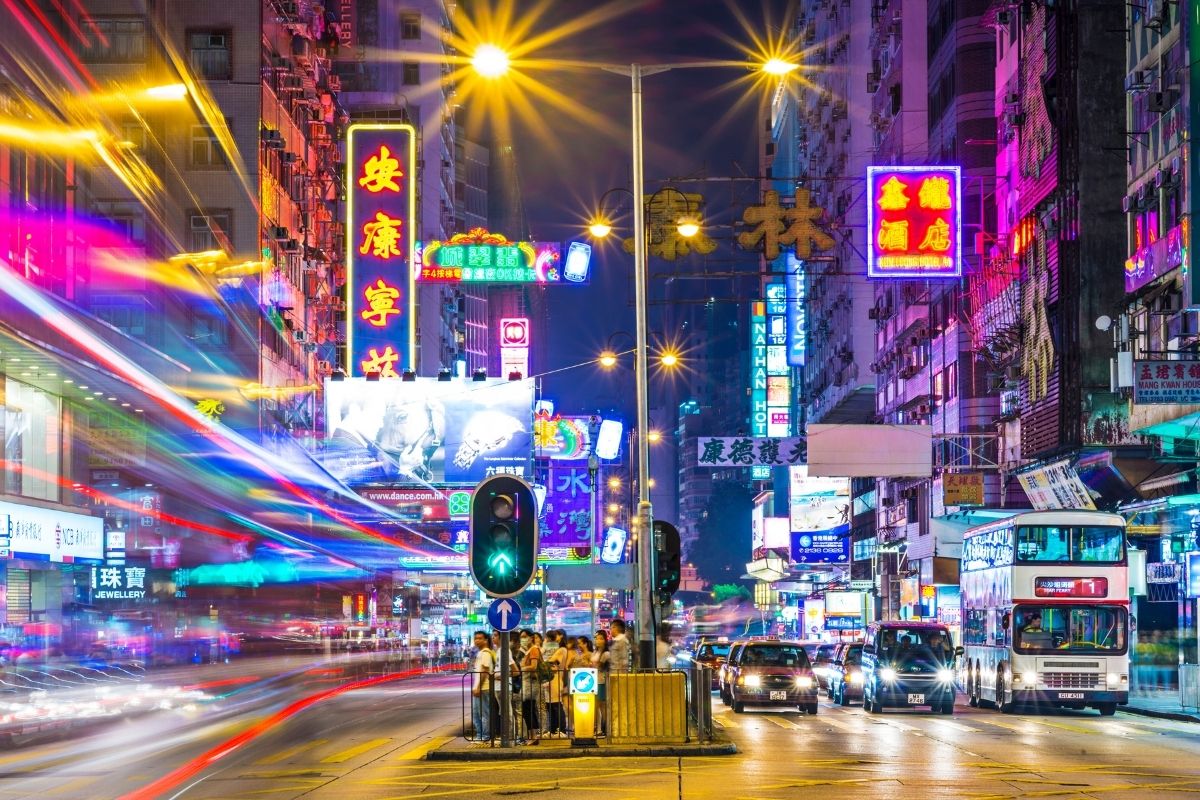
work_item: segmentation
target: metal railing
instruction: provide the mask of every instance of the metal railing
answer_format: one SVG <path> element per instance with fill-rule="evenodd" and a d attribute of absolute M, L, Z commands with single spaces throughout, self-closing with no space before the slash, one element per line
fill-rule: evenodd
<path fill-rule="evenodd" d="M 692 661 L 692 667 L 688 672 L 688 699 L 691 719 L 697 734 L 696 739 L 701 742 L 710 742 L 714 739 L 712 708 L 712 667 Z"/>
<path fill-rule="evenodd" d="M 525 715 L 532 716 L 538 724 L 536 730 L 542 739 L 548 734 L 569 734 L 571 726 L 570 697 L 567 678 L 569 670 L 559 670 L 548 664 L 540 673 L 525 672 L 511 676 L 512 733 L 514 740 L 523 741 L 529 738 L 531 730 Z M 474 729 L 473 687 L 477 675 L 489 678 L 482 683 L 488 685 L 493 714 L 486 739 L 494 745 L 500 738 L 501 713 L 500 702 L 500 677 L 498 671 L 492 674 L 468 671 L 463 674 L 461 690 L 462 737 L 469 739 L 481 738 Z M 536 688 L 530 680 L 536 676 Z"/>
<path fill-rule="evenodd" d="M 1180 698 L 1181 708 L 1200 708 L 1200 664 L 1183 664 L 1178 667 Z"/>

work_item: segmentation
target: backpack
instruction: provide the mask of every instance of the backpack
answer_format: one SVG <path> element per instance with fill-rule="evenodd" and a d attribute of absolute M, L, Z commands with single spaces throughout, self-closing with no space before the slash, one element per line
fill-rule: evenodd
<path fill-rule="evenodd" d="M 554 675 L 554 669 L 544 659 L 540 659 L 537 664 L 536 671 L 537 677 L 540 683 L 550 683 Z"/>

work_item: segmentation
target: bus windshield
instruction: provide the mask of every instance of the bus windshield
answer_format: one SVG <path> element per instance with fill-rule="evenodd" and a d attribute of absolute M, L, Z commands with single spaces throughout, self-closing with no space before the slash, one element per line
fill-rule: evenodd
<path fill-rule="evenodd" d="M 1085 606 L 1021 605 L 1015 610 L 1014 649 L 1022 653 L 1093 654 L 1120 654 L 1126 650 L 1127 611 L 1123 608 L 1111 606 Z"/>
<path fill-rule="evenodd" d="M 1018 562 L 1099 563 L 1117 564 L 1124 561 L 1124 530 L 1115 526 L 1019 526 L 1016 532 Z"/>

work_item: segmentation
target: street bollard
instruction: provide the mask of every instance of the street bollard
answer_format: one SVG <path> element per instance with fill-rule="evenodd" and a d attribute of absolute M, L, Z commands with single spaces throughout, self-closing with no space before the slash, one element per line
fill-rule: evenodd
<path fill-rule="evenodd" d="M 595 735 L 595 720 L 597 701 L 597 691 L 598 681 L 597 670 L 593 668 L 575 668 L 570 671 L 570 681 L 574 727 L 572 739 L 572 747 L 590 747 L 598 745 Z"/>

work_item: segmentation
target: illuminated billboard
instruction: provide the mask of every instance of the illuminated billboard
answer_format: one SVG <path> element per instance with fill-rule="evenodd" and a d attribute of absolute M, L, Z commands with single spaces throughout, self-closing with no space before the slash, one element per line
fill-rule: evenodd
<path fill-rule="evenodd" d="M 503 234 L 493 233 L 480 227 L 467 232 L 453 235 L 449 240 L 424 242 L 419 248 L 420 268 L 416 279 L 423 283 L 441 283 L 554 284 L 567 282 L 563 272 L 561 245 L 557 243 L 509 241 Z M 577 265 L 569 282 L 579 284 L 586 283 L 588 269 L 585 264 L 581 272 Z"/>
<path fill-rule="evenodd" d="M 955 166 L 869 166 L 867 170 L 868 221 L 867 244 L 868 278 L 916 278 L 961 277 L 962 271 L 960 168 Z"/>
<path fill-rule="evenodd" d="M 848 535 L 850 529 L 850 478 L 809 476 L 807 466 L 790 466 L 789 471 L 789 514 L 791 531 L 795 533 Z"/>
<path fill-rule="evenodd" d="M 347 375 L 363 375 L 377 371 L 381 377 L 398 377 L 403 370 L 415 366 L 415 288 L 413 264 L 415 249 L 415 129 L 409 124 L 353 124 L 347 131 L 347 226 L 346 230 L 347 296 Z"/>
<path fill-rule="evenodd" d="M 475 484 L 487 476 L 500 473 L 528 476 L 532 445 L 532 413 L 534 389 L 533 381 L 440 381 L 429 377 L 411 381 L 351 379 L 325 382 L 327 440 L 324 464 L 331 474 L 349 484 L 380 483 L 407 484 Z"/>
<path fill-rule="evenodd" d="M 551 466 L 547 472 L 546 497 L 541 509 L 540 529 L 539 560 L 548 563 L 563 563 L 593 560 L 593 480 L 586 467 L 575 468 L 557 464 Z"/>
<path fill-rule="evenodd" d="M 537 457 L 560 461 L 576 461 L 585 462 L 593 452 L 600 460 L 612 460 L 619 457 L 624 431 L 623 423 L 617 420 L 603 420 L 595 418 L 597 427 L 594 451 L 591 439 L 591 427 L 592 417 L 572 416 L 556 416 L 546 409 L 535 414 L 534 427 L 534 444 Z"/>

